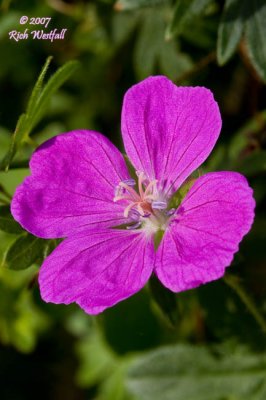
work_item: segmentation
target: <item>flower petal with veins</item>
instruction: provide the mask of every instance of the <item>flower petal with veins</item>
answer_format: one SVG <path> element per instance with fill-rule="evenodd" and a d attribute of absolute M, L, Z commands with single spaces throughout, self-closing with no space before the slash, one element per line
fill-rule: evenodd
<path fill-rule="evenodd" d="M 146 283 L 152 272 L 154 264 L 154 252 L 152 239 L 147 240 L 143 235 L 126 230 L 100 230 L 95 232 L 88 231 L 80 233 L 76 236 L 63 241 L 51 255 L 47 257 L 42 266 L 40 272 L 39 280 L 42 298 L 48 302 L 68 304 L 74 302 L 78 303 L 85 311 L 91 314 L 96 314 L 139 291 Z"/>
<path fill-rule="evenodd" d="M 47 141 L 35 151 L 30 162 L 31 175 L 18 187 L 12 202 L 12 213 L 15 219 L 27 230 L 37 236 L 45 238 L 55 238 L 66 237 L 86 228 L 110 227 L 124 223 L 123 208 L 120 204 L 113 202 L 114 189 L 121 180 L 125 180 L 130 178 L 123 156 L 109 140 L 97 132 L 80 130 L 59 135 Z"/>
<path fill-rule="evenodd" d="M 155 179 L 159 180 L 165 191 L 171 194 L 176 191 L 189 175 L 203 163 L 210 153 L 218 138 L 221 127 L 221 118 L 218 106 L 213 97 L 211 91 L 203 87 L 178 87 L 165 77 L 158 76 L 147 79 L 129 89 L 124 98 L 122 113 L 122 133 L 126 151 L 135 168 L 144 172 L 150 180 Z"/>
<path fill-rule="evenodd" d="M 245 234 L 249 231 L 254 219 L 255 202 L 252 196 L 252 191 L 246 180 L 241 174 L 233 172 L 216 172 L 207 174 L 197 179 L 180 206 L 159 247 L 156 256 L 155 272 L 162 283 L 172 291 L 177 292 L 193 288 L 210 281 L 220 278 L 224 273 L 225 268 L 229 266 L 232 261 L 234 253 L 238 251 L 239 244 Z"/>

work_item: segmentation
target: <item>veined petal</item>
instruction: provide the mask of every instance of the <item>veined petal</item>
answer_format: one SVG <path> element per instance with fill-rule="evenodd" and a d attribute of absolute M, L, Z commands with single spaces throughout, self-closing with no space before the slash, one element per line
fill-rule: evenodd
<path fill-rule="evenodd" d="M 165 77 L 158 76 L 147 79 L 129 89 L 125 96 L 122 111 L 122 131 L 125 148 L 130 159 L 137 170 L 144 171 L 150 180 L 157 178 L 166 191 L 174 192 L 195 169 L 204 162 L 214 146 L 221 130 L 221 119 L 219 109 L 210 90 L 202 87 L 178 87 Z"/>
<path fill-rule="evenodd" d="M 44 262 L 40 270 L 39 280 L 42 299 L 48 302 L 68 304 L 74 302 L 78 303 L 88 314 L 96 314 L 139 291 L 145 284 L 150 277 L 154 264 L 154 251 L 152 239 L 146 238 L 143 234 L 124 230 L 110 230 L 90 231 L 80 233 L 74 237 L 64 240 Z"/>
<path fill-rule="evenodd" d="M 119 204 L 113 202 L 114 190 L 120 181 L 129 178 L 127 168 L 122 155 L 110 141 L 98 132 L 84 131 L 74 131 L 57 136 L 49 140 L 39 147 L 33 155 L 30 162 L 31 174 L 17 189 L 12 202 L 11 210 L 14 217 L 24 228 L 37 236 L 48 238 L 65 237 L 87 227 L 110 227 L 125 222 L 123 215 L 123 207 Z"/>
<path fill-rule="evenodd" d="M 210 281 L 217 279 L 223 275 L 225 269 L 232 261 L 234 253 L 238 251 L 239 244 L 243 237 L 250 229 L 254 219 L 255 202 L 252 196 L 252 190 L 249 186 L 244 176 L 238 173 L 230 172 L 216 172 L 207 174 L 197 179 L 177 211 L 176 216 L 166 232 L 157 252 L 155 270 L 161 282 L 172 291 L 177 292 L 193 288 Z"/>

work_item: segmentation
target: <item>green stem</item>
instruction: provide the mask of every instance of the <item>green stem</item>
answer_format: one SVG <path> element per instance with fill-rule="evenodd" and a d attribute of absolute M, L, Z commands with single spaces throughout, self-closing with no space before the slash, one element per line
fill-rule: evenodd
<path fill-rule="evenodd" d="M 9 202 L 7 200 L 0 198 L 0 204 L 7 205 L 9 205 Z"/>
<path fill-rule="evenodd" d="M 266 321 L 263 316 L 259 311 L 257 307 L 252 299 L 241 285 L 239 281 L 239 278 L 233 275 L 229 274 L 228 274 L 224 276 L 224 282 L 234 290 L 242 301 L 244 303 L 259 325 L 264 333 L 266 333 Z"/>
<path fill-rule="evenodd" d="M 33 139 L 29 136 L 25 139 L 25 142 L 29 144 L 29 145 L 35 149 L 40 145 Z"/>
<path fill-rule="evenodd" d="M 9 169 L 10 170 L 14 169 L 18 169 L 29 168 L 29 161 L 27 160 L 23 160 L 19 161 L 14 161 L 10 164 Z"/>
<path fill-rule="evenodd" d="M 182 84 L 183 82 L 189 79 L 194 75 L 196 74 L 201 70 L 205 68 L 211 63 L 216 61 L 216 53 L 215 51 L 210 53 L 209 54 L 197 62 L 191 69 L 187 71 L 178 78 L 175 82 L 178 85 Z"/>
<path fill-rule="evenodd" d="M 0 186 L 0 193 L 1 193 L 7 198 L 10 200 L 12 199 L 12 197 L 7 191 L 1 183 Z"/>

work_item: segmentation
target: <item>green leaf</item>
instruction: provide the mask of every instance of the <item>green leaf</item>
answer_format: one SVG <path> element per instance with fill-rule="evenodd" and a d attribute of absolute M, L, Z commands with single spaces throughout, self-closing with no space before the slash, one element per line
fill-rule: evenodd
<path fill-rule="evenodd" d="M 54 75 L 50 78 L 42 91 L 39 97 L 34 111 L 34 115 L 32 116 L 31 131 L 37 124 L 41 119 L 46 110 L 50 100 L 52 96 L 69 78 L 76 70 L 79 66 L 79 61 L 69 61 L 56 71 Z"/>
<path fill-rule="evenodd" d="M 27 233 L 24 233 L 16 239 L 14 243 L 10 247 L 7 252 L 4 261 L 4 267 L 14 270 L 21 270 L 25 269 L 29 267 L 39 259 L 42 257 L 44 248 L 46 241 L 42 239 L 33 236 Z"/>
<path fill-rule="evenodd" d="M 245 175 L 249 177 L 249 176 L 253 176 L 261 173 L 266 172 L 266 152 L 265 150 L 263 151 L 256 151 L 245 157 L 240 164 L 237 165 L 236 169 Z"/>
<path fill-rule="evenodd" d="M 136 9 L 144 7 L 151 7 L 155 6 L 162 5 L 169 3 L 169 0 L 118 0 L 115 4 L 115 6 L 114 6 L 117 11 L 122 11 Z"/>
<path fill-rule="evenodd" d="M 172 292 L 162 285 L 156 276 L 153 274 L 149 281 L 149 287 L 154 300 L 161 310 L 164 316 L 166 316 L 169 321 L 171 325 L 176 326 L 178 321 L 178 310 L 176 297 L 175 293 Z"/>
<path fill-rule="evenodd" d="M 38 99 L 41 91 L 43 87 L 43 82 L 48 69 L 50 63 L 53 57 L 48 57 L 43 67 L 31 94 L 28 104 L 26 112 L 20 116 L 16 126 L 16 128 L 11 140 L 10 146 L 7 154 L 2 162 L 1 169 L 3 168 L 7 171 L 11 162 L 14 157 L 16 153 L 18 148 L 22 143 L 29 135 L 31 130 L 31 121 L 38 103 Z"/>
<path fill-rule="evenodd" d="M 214 1 L 212 0 L 177 0 L 174 11 L 172 20 L 169 25 L 166 31 L 166 38 L 170 40 L 173 36 L 181 34 L 189 25 L 193 26 L 195 19 L 199 17 L 204 13 L 208 5 Z"/>
<path fill-rule="evenodd" d="M 6 155 L 0 165 L 0 169 L 3 170 L 8 171 L 11 162 L 20 146 L 29 139 L 31 132 L 40 121 L 46 111 L 52 96 L 77 68 L 79 64 L 77 61 L 70 61 L 57 70 L 55 74 L 51 77 L 43 89 L 43 83 L 47 70 L 52 58 L 48 57 L 44 66 L 34 87 L 25 113 L 21 115 L 17 123 L 15 131 L 12 137 L 9 149 Z"/>
<path fill-rule="evenodd" d="M 170 42 L 165 41 L 164 37 L 165 27 L 165 22 L 161 11 L 155 10 L 148 10 L 144 13 L 143 11 L 140 30 L 134 53 L 134 60 L 136 72 L 140 80 L 145 78 L 157 72 L 158 68 L 163 74 L 167 75 L 170 79 L 175 80 L 179 78 L 183 73 L 192 67 L 192 63 L 188 55 L 180 52 L 177 45 L 174 41 Z"/>
<path fill-rule="evenodd" d="M 161 348 L 138 358 L 130 369 L 127 383 L 129 390 L 141 400 L 218 400 L 226 399 L 243 400 L 263 400 L 266 395 L 266 354 L 251 354 L 241 348 L 234 352 L 227 350 L 215 355 L 206 347 L 199 347 L 188 345 L 178 345 Z"/>
<path fill-rule="evenodd" d="M 12 136 L 10 145 L 7 153 L 3 159 L 0 165 L 0 170 L 4 170 L 7 172 L 9 168 L 10 164 L 14 157 L 17 151 L 18 147 L 22 141 L 23 137 L 23 128 L 27 119 L 27 118 L 26 114 L 22 114 L 19 118 L 14 132 Z"/>
<path fill-rule="evenodd" d="M 16 28 L 19 24 L 18 22 L 20 18 L 20 13 L 14 12 L 13 11 L 2 15 L 0 19 L 0 40 L 2 40 L 7 36 L 10 31 Z"/>
<path fill-rule="evenodd" d="M 257 138 L 263 128 L 263 126 L 266 122 L 266 111 L 264 110 L 256 114 L 255 116 L 249 120 L 241 127 L 239 131 L 236 132 L 231 141 L 229 145 L 228 151 L 228 155 L 231 162 L 232 163 L 231 168 L 234 169 L 235 167 L 235 161 L 239 159 L 240 155 L 247 149 L 252 142 L 253 138 Z"/>
<path fill-rule="evenodd" d="M 182 185 L 176 193 L 174 193 L 169 202 L 168 208 L 170 209 L 173 208 L 177 208 L 181 203 L 184 198 L 190 189 L 193 185 L 195 181 L 195 179 L 199 176 L 199 172 L 197 171 L 195 171 Z"/>
<path fill-rule="evenodd" d="M 217 53 L 217 57 L 219 65 L 224 65 L 228 61 L 235 51 L 238 44 L 241 38 L 244 28 L 244 4 L 246 3 L 241 0 L 227 0 L 224 8 L 221 22 L 218 29 Z"/>
<path fill-rule="evenodd" d="M 28 103 L 26 113 L 29 117 L 33 116 L 36 108 L 41 91 L 43 88 L 43 83 L 49 66 L 52 60 L 52 56 L 48 57 L 42 69 L 40 74 L 34 87 Z"/>
<path fill-rule="evenodd" d="M 1 230 L 8 233 L 15 234 L 19 234 L 23 232 L 23 230 L 19 224 L 14 220 L 10 212 L 10 207 L 8 204 L 7 206 L 3 205 L 5 206 L 0 206 L 0 230 Z"/>
<path fill-rule="evenodd" d="M 246 38 L 248 51 L 252 62 L 257 72 L 262 79 L 262 80 L 266 82 L 266 23 L 266 4 L 265 0 L 253 0 L 248 2 L 248 14 L 249 16 L 246 22 Z"/>

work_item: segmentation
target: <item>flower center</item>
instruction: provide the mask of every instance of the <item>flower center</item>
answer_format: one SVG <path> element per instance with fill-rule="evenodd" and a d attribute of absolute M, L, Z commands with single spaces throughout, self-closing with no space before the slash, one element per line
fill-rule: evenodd
<path fill-rule="evenodd" d="M 165 211 L 167 208 L 167 202 L 158 191 L 157 186 L 157 180 L 148 180 L 144 173 L 136 171 L 136 175 L 138 178 L 137 184 L 134 179 L 128 179 L 120 182 L 115 191 L 115 196 L 113 200 L 114 202 L 123 201 L 125 205 L 124 213 L 124 217 L 132 220 L 133 225 L 129 225 L 126 229 L 135 229 L 142 227 L 147 231 L 154 233 L 159 229 L 165 230 L 166 222 L 169 216 L 169 211 Z"/>

